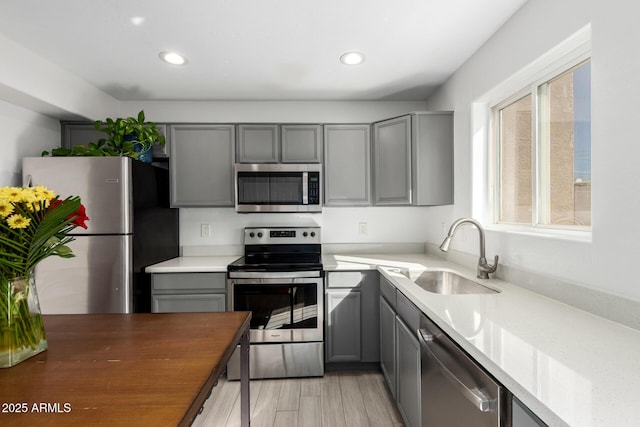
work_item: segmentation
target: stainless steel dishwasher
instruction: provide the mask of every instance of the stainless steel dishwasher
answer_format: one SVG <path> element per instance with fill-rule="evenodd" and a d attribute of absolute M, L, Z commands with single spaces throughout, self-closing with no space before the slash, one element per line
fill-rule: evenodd
<path fill-rule="evenodd" d="M 501 417 L 501 413 L 506 412 L 503 403 L 506 390 L 496 382 L 474 361 L 451 340 L 441 329 L 422 314 L 418 333 L 421 349 L 421 373 L 422 427 L 444 426 L 451 427 L 465 427 L 469 426 L 480 427 L 491 426 L 495 427 L 507 425 L 505 417 Z"/>

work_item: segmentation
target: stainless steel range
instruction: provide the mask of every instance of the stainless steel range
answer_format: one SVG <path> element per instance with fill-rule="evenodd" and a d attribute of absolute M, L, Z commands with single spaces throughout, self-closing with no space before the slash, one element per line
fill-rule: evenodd
<path fill-rule="evenodd" d="M 244 256 L 228 266 L 228 311 L 252 311 L 250 335 L 250 378 L 273 378 L 319 376 L 324 375 L 323 328 L 323 294 L 324 290 L 319 227 L 249 227 L 244 230 Z M 237 350 L 227 366 L 228 379 L 238 379 L 240 374 L 239 353 Z"/>

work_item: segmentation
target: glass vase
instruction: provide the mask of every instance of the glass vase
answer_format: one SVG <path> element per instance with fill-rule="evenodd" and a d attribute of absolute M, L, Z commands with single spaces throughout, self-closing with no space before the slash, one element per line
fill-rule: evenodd
<path fill-rule="evenodd" d="M 36 288 L 34 274 L 28 276 L 11 278 L 0 277 L 0 368 L 11 367 L 47 349 L 47 344 L 42 316 Z"/>

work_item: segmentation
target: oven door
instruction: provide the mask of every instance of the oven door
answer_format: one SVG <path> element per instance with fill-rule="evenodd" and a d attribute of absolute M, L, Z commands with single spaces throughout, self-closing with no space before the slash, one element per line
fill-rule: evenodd
<path fill-rule="evenodd" d="M 229 311 L 252 311 L 252 317 L 250 331 L 250 343 L 274 343 L 323 341 L 323 278 L 232 278 L 228 280 Z"/>

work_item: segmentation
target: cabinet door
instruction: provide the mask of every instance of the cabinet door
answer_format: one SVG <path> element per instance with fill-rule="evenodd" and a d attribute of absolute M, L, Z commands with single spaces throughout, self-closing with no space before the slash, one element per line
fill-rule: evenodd
<path fill-rule="evenodd" d="M 411 205 L 411 115 L 380 122 L 374 124 L 374 205 Z"/>
<path fill-rule="evenodd" d="M 512 427 L 544 427 L 547 425 L 534 414 L 521 402 L 517 398 L 513 397 L 512 402 Z"/>
<path fill-rule="evenodd" d="M 282 163 L 322 163 L 323 136 L 321 125 L 281 125 L 281 157 Z"/>
<path fill-rule="evenodd" d="M 152 298 L 152 312 L 157 313 L 186 312 L 224 312 L 226 309 L 226 296 L 223 294 L 182 294 L 178 295 L 154 295 Z"/>
<path fill-rule="evenodd" d="M 361 333 L 360 314 L 361 296 L 360 292 L 347 289 L 327 291 L 326 295 L 327 313 L 328 311 L 327 325 L 326 358 L 328 362 L 356 362 L 361 360 L 361 344 L 360 339 Z"/>
<path fill-rule="evenodd" d="M 101 131 L 96 130 L 93 122 L 61 122 L 62 140 L 61 147 L 70 148 L 76 145 L 86 145 L 90 142 L 97 142 L 101 139 L 107 139 L 107 134 Z M 169 143 L 163 144 L 154 144 L 153 149 L 153 158 L 164 158 L 169 157 Z M 161 134 L 168 138 L 165 124 L 156 124 L 157 127 Z"/>
<path fill-rule="evenodd" d="M 421 420 L 421 378 L 420 355 L 420 346 L 414 332 L 403 322 L 396 315 L 396 349 L 397 371 L 397 381 L 396 400 L 399 408 L 407 427 L 419 427 L 422 425 Z"/>
<path fill-rule="evenodd" d="M 436 113 L 417 113 L 412 116 L 412 197 L 414 205 L 440 205 L 453 204 L 453 169 L 454 165 L 453 158 L 453 112 L 438 112 Z"/>
<path fill-rule="evenodd" d="M 380 327 L 379 314 L 379 300 L 380 296 L 379 285 L 379 274 L 376 270 L 371 271 L 362 271 L 361 296 L 361 362 L 380 362 L 380 345 L 379 340 L 380 336 L 379 331 Z"/>
<path fill-rule="evenodd" d="M 234 183 L 233 176 L 235 130 L 234 125 L 170 125 L 171 145 L 170 171 L 171 177 L 171 202 L 173 207 L 206 206 L 234 206 Z"/>
<path fill-rule="evenodd" d="M 371 204 L 370 153 L 370 125 L 324 125 L 324 182 L 325 206 L 367 206 Z"/>
<path fill-rule="evenodd" d="M 258 124 L 242 124 L 238 126 L 238 136 L 237 161 L 240 163 L 277 163 L 279 160 L 279 149 L 280 141 L 278 125 Z"/>
<path fill-rule="evenodd" d="M 396 394 L 396 353 L 395 349 L 396 343 L 395 315 L 394 311 L 384 298 L 380 297 L 379 301 L 380 327 L 380 363 L 382 372 L 391 393 L 395 398 Z"/>
<path fill-rule="evenodd" d="M 154 294 L 163 293 L 178 293 L 186 291 L 193 292 L 213 292 L 217 293 L 226 291 L 226 273 L 207 272 L 197 273 L 199 272 L 187 273 L 155 273 L 151 275 L 152 291 Z"/>

